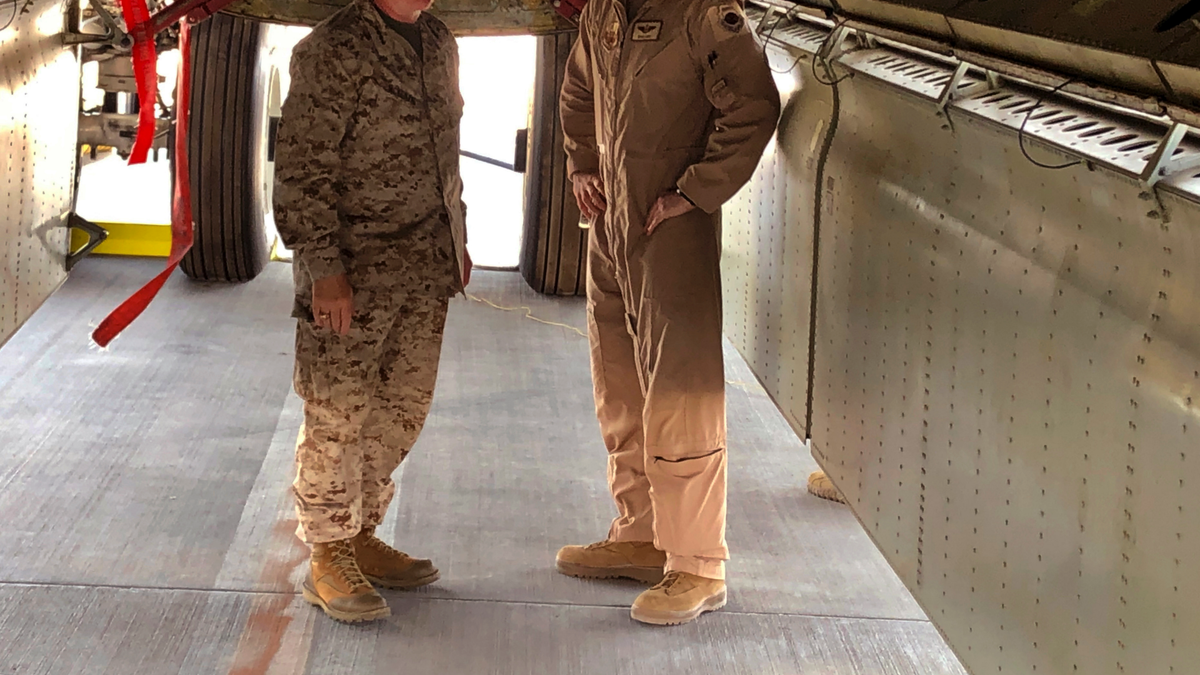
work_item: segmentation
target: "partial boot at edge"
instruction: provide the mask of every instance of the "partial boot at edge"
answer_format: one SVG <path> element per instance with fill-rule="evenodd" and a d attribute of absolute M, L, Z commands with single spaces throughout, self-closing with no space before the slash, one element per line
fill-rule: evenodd
<path fill-rule="evenodd" d="M 374 527 L 366 527 L 352 540 L 359 565 L 365 577 L 373 584 L 379 587 L 397 590 L 409 590 L 432 584 L 440 578 L 440 573 L 430 560 L 415 558 L 388 545 L 376 537 Z"/>
<path fill-rule="evenodd" d="M 673 571 L 668 573 L 660 584 L 640 595 L 631 606 L 631 618 L 645 624 L 668 626 L 685 624 L 697 620 L 702 614 L 722 609 L 727 603 L 727 588 L 723 580 L 705 578 L 683 572 Z"/>
<path fill-rule="evenodd" d="M 556 559 L 556 569 L 564 575 L 588 579 L 608 579 L 625 578 L 652 584 L 659 583 L 663 578 L 667 555 L 649 542 L 617 542 L 603 541 L 586 546 L 567 546 L 560 550 Z"/>

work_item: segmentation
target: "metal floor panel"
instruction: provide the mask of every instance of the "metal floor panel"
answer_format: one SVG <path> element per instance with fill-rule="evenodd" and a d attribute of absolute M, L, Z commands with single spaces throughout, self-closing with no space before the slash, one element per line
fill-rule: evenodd
<path fill-rule="evenodd" d="M 383 528 L 414 553 L 434 558 L 443 580 L 418 594 L 391 595 L 395 618 L 371 629 L 335 627 L 294 597 L 307 552 L 297 540 L 288 489 L 301 408 L 291 389 L 290 268 L 277 264 L 250 285 L 205 287 L 175 277 L 152 307 L 107 353 L 87 345 L 88 328 L 153 272 L 161 262 L 96 258 L 82 264 L 63 288 L 0 353 L 0 516 L 9 524 L 0 534 L 0 605 L 37 608 L 26 620 L 0 619 L 0 643 L 24 642 L 35 624 L 44 643 L 0 654 L 0 671 L 27 663 L 51 664 L 36 672 L 136 672 L 137 659 L 159 659 L 169 672 L 391 672 L 398 663 L 429 664 L 408 672 L 755 672 L 960 674 L 952 656 L 847 509 L 806 496 L 802 483 L 814 463 L 742 361 L 729 349 L 731 463 L 730 608 L 690 629 L 648 633 L 629 622 L 626 608 L 642 587 L 632 584 L 576 581 L 553 573 L 553 553 L 559 546 L 602 537 L 614 509 L 606 490 L 604 453 L 593 413 L 586 340 L 569 328 L 527 320 L 525 316 L 582 328 L 582 301 L 535 296 L 515 274 L 479 273 L 471 293 L 514 312 L 459 298 L 452 306 L 436 400 L 429 425 L 400 475 L 400 497 Z M 83 641 L 97 652 L 93 665 L 78 670 L 62 645 Z M 157 643 L 164 630 L 179 638 L 172 648 Z"/>
<path fill-rule="evenodd" d="M 427 673 L 461 674 L 648 675 L 672 673 L 725 673 L 738 675 L 876 673 L 891 675 L 961 674 L 930 623 L 787 616 L 720 614 L 698 623 L 669 630 L 647 629 L 629 621 L 626 610 L 603 607 L 433 601 L 387 593 L 395 614 L 389 621 L 355 627 L 319 618 L 298 596 L 77 587 L 0 586 L 0 606 L 22 606 L 22 612 L 0 614 L 0 632 L 7 646 L 0 658 L 0 668 L 25 675 L 127 675 L 131 673 L 309 673 L 313 675 Z"/>

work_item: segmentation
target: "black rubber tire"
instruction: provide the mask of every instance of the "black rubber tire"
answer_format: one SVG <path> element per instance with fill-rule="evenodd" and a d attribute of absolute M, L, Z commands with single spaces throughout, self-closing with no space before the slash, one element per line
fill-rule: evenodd
<path fill-rule="evenodd" d="M 524 241 L 519 269 L 527 283 L 537 292 L 552 295 L 569 296 L 582 295 L 586 292 L 587 231 L 579 226 L 580 213 L 568 178 L 558 102 L 567 60 L 575 38 L 574 33 L 539 38 L 537 72 L 533 108 L 533 120 L 529 143 L 528 170 L 526 181 Z"/>
<path fill-rule="evenodd" d="M 187 141 L 195 234 L 193 247 L 184 257 L 180 266 L 189 278 L 206 281 L 244 282 L 255 278 L 269 262 L 268 219 L 271 210 L 259 183 L 266 161 L 265 110 L 266 85 L 259 62 L 266 30 L 256 21 L 219 14 L 192 28 L 192 84 L 189 127 Z"/>

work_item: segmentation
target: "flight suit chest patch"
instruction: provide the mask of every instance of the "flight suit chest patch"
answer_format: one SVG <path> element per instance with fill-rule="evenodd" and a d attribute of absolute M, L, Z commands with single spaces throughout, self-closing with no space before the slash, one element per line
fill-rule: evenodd
<path fill-rule="evenodd" d="M 661 21 L 642 21 L 634 24 L 632 35 L 632 41 L 639 42 L 651 42 L 660 40 L 663 22 Z"/>

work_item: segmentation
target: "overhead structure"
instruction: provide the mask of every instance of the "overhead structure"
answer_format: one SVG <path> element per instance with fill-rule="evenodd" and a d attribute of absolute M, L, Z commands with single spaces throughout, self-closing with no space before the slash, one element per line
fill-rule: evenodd
<path fill-rule="evenodd" d="M 430 12 L 446 23 L 457 36 L 542 35 L 575 31 L 575 26 L 556 11 L 551 1 L 533 0 L 438 0 Z M 238 0 L 223 11 L 232 15 L 272 22 L 314 26 L 348 4 L 352 0 Z"/>

